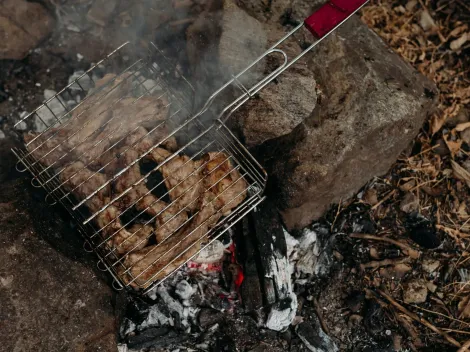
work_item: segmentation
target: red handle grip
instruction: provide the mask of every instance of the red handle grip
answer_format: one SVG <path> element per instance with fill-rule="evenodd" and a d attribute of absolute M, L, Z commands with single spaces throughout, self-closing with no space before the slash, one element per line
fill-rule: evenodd
<path fill-rule="evenodd" d="M 309 17 L 304 22 L 306 26 L 316 38 L 321 38 L 331 31 L 343 21 L 362 7 L 369 0 L 331 0 L 321 7 Z"/>

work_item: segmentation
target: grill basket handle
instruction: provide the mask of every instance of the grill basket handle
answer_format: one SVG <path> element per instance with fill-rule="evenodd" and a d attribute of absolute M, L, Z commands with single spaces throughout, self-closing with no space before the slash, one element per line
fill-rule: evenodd
<path fill-rule="evenodd" d="M 316 38 L 320 39 L 332 31 L 340 24 L 356 12 L 369 1 L 367 0 L 331 0 L 321 7 L 303 22 L 305 25 Z"/>

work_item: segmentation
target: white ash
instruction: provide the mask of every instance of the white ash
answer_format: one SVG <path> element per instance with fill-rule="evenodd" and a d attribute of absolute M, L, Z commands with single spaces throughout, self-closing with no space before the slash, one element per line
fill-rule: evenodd
<path fill-rule="evenodd" d="M 169 295 L 166 285 L 160 285 L 157 289 L 157 293 L 159 296 L 167 306 L 170 311 L 171 312 L 176 313 L 179 317 L 181 321 L 181 324 L 185 327 L 189 325 L 187 320 L 185 318 L 183 305 L 178 301 Z"/>
<path fill-rule="evenodd" d="M 291 324 L 295 317 L 297 309 L 297 297 L 292 291 L 289 297 L 281 301 L 279 301 L 273 305 L 266 321 L 265 326 L 270 329 L 276 331 L 282 331 L 288 328 Z"/>
<path fill-rule="evenodd" d="M 295 274 L 297 278 L 296 283 L 300 284 L 300 275 L 311 275 L 324 276 L 328 273 L 333 263 L 332 249 L 332 245 L 334 241 L 334 236 L 330 235 L 328 229 L 320 225 L 316 224 L 311 227 L 304 229 L 300 237 L 296 239 L 292 236 L 284 229 L 284 233 L 287 245 L 287 252 L 290 263 L 293 268 L 291 269 Z"/>
<path fill-rule="evenodd" d="M 191 297 L 196 291 L 196 289 L 191 286 L 186 280 L 182 280 L 176 285 L 175 292 L 183 301 L 183 303 L 191 298 Z"/>
<path fill-rule="evenodd" d="M 221 241 L 216 240 L 211 243 L 198 254 L 193 260 L 194 262 L 202 264 L 203 263 L 212 263 L 220 261 L 223 258 L 224 254 L 224 246 Z"/>
<path fill-rule="evenodd" d="M 138 330 L 142 331 L 143 330 L 150 327 L 171 326 L 175 325 L 172 317 L 169 317 L 162 313 L 158 305 L 154 305 L 150 307 L 149 313 L 146 319 L 139 325 Z M 134 323 L 132 327 L 131 325 L 127 330 L 123 332 L 124 336 L 135 330 L 136 327 Z"/>

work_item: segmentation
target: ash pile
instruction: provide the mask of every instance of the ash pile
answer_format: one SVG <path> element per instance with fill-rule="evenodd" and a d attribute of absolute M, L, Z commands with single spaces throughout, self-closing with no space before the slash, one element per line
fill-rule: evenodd
<path fill-rule="evenodd" d="M 276 211 L 270 203 L 266 203 L 228 232 L 221 241 L 216 241 L 196 258 L 145 296 L 139 297 L 131 295 L 125 298 L 127 308 L 121 312 L 120 336 L 122 340 L 121 351 L 146 351 L 155 348 L 190 350 L 217 350 L 222 346 L 228 346 L 229 350 L 250 350 L 266 344 L 282 349 L 292 340 L 290 328 L 298 313 L 297 295 L 293 291 L 292 277 L 307 281 L 308 272 L 304 275 L 294 268 L 298 261 L 306 262 L 310 260 L 305 257 L 306 252 L 313 253 L 312 241 L 305 241 L 302 245 L 283 229 Z M 297 342 L 302 344 L 302 340 L 296 335 Z"/>

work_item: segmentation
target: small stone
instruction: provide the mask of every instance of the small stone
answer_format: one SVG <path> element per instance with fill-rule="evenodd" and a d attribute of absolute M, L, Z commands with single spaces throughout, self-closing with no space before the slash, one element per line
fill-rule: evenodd
<path fill-rule="evenodd" d="M 414 9 L 418 2 L 417 0 L 410 0 L 410 2 L 409 0 L 405 6 L 406 10 L 411 12 Z"/>
<path fill-rule="evenodd" d="M 429 30 L 437 27 L 435 22 L 427 10 L 425 10 L 421 12 L 421 16 L 419 22 L 420 26 L 422 27 L 424 31 L 428 31 Z"/>
<path fill-rule="evenodd" d="M 428 259 L 423 261 L 422 266 L 423 270 L 424 270 L 429 273 L 433 273 L 434 272 L 439 268 L 440 264 L 441 263 L 437 260 L 432 260 Z"/>
<path fill-rule="evenodd" d="M 377 204 L 378 203 L 377 194 L 377 190 L 373 188 L 371 188 L 366 191 L 363 198 L 365 202 L 373 206 Z"/>
<path fill-rule="evenodd" d="M 5 134 L 1 129 L 0 131 L 0 139 L 4 139 L 5 138 Z"/>
<path fill-rule="evenodd" d="M 436 141 L 434 145 L 433 150 L 435 153 L 441 156 L 445 156 L 450 154 L 450 152 L 444 140 L 442 139 L 440 139 Z"/>
<path fill-rule="evenodd" d="M 72 90 L 76 90 L 80 91 L 84 90 L 86 92 L 92 88 L 93 87 L 93 83 L 91 79 L 87 74 L 85 75 L 85 71 L 81 70 L 77 70 L 79 71 L 76 71 L 70 76 L 68 80 L 68 84 L 70 84 L 74 82 L 74 81 L 78 79 L 77 83 L 73 84 L 70 88 Z M 80 76 L 84 75 L 83 77 Z"/>
<path fill-rule="evenodd" d="M 76 56 L 77 56 L 77 60 L 80 61 L 85 57 L 79 53 L 77 53 Z"/>
<path fill-rule="evenodd" d="M 23 131 L 27 129 L 27 123 L 26 125 L 25 121 L 21 121 L 15 128 L 18 130 Z"/>
<path fill-rule="evenodd" d="M 409 192 L 410 193 L 406 193 L 400 204 L 400 208 L 403 212 L 408 213 L 410 213 L 418 211 L 419 207 L 419 201 L 418 199 L 413 193 Z"/>
<path fill-rule="evenodd" d="M 405 303 L 410 304 L 417 304 L 426 302 L 428 292 L 427 283 L 425 280 L 419 279 L 406 284 L 403 295 L 403 299 Z"/>
<path fill-rule="evenodd" d="M 38 87 L 41 87 L 41 84 L 39 83 L 34 84 Z"/>
<path fill-rule="evenodd" d="M 426 286 L 429 291 L 433 293 L 436 291 L 437 287 L 437 285 L 436 285 L 432 282 L 428 282 Z"/>

